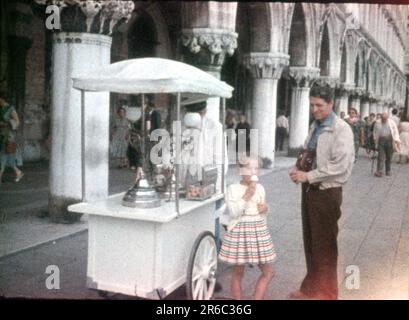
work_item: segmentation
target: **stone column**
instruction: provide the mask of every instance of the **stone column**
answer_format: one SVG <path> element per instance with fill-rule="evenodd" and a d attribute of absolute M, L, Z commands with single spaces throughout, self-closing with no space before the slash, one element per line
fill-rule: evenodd
<path fill-rule="evenodd" d="M 359 115 L 361 112 L 361 97 L 363 93 L 363 90 L 360 88 L 354 88 L 352 92 L 352 96 L 351 107 L 356 109 Z"/>
<path fill-rule="evenodd" d="M 50 187 L 49 208 L 51 216 L 55 221 L 66 218 L 64 214 L 67 205 L 80 201 L 82 196 L 81 183 L 81 174 L 82 170 L 81 161 L 81 103 L 81 91 L 73 89 L 71 77 L 93 70 L 110 63 L 111 37 L 97 34 L 81 33 L 59 33 L 54 35 L 53 44 L 52 87 L 52 119 L 51 123 L 52 141 L 50 169 Z M 109 93 L 86 93 L 85 105 L 86 109 L 85 117 L 86 121 L 85 133 L 86 137 L 86 200 L 93 200 L 105 198 L 108 194 L 108 164 L 109 156 L 108 152 L 109 130 Z"/>
<path fill-rule="evenodd" d="M 70 25 L 62 24 L 63 32 L 55 33 L 53 39 L 51 93 L 52 105 L 51 133 L 52 139 L 50 165 L 50 178 L 49 211 L 52 221 L 59 222 L 73 222 L 79 219 L 80 215 L 69 213 L 66 209 L 68 205 L 82 200 L 82 157 L 85 157 L 85 197 L 87 201 L 92 201 L 106 198 L 108 194 L 109 126 L 109 92 L 85 93 L 85 156 L 81 151 L 81 92 L 72 88 L 72 78 L 110 64 L 112 37 L 103 34 L 83 32 L 64 32 L 70 30 Z M 134 6 L 132 1 L 107 1 L 103 3 L 96 1 L 77 2 L 67 1 L 71 5 L 79 5 L 84 13 L 83 19 L 84 31 L 91 31 L 91 25 L 96 31 L 98 26 L 93 21 L 101 9 L 99 32 L 111 34 L 114 24 L 122 18 L 129 18 Z M 62 1 L 53 1 L 61 5 Z"/>
<path fill-rule="evenodd" d="M 184 62 L 194 65 L 212 75 L 218 79 L 220 79 L 221 69 L 225 59 L 226 54 L 233 55 L 234 51 L 237 47 L 237 40 L 238 34 L 227 30 L 210 28 L 192 28 L 190 29 L 183 29 L 182 32 L 181 42 L 185 49 L 182 54 Z M 220 121 L 220 98 L 211 98 L 207 100 L 207 116 L 215 121 Z"/>
<path fill-rule="evenodd" d="M 377 113 L 383 113 L 383 103 L 381 101 L 377 101 Z"/>
<path fill-rule="evenodd" d="M 368 99 L 366 98 L 361 100 L 361 117 L 362 121 L 365 117 L 369 116 L 370 110 L 370 104 Z"/>
<path fill-rule="evenodd" d="M 373 99 L 370 99 L 370 105 L 369 109 L 370 107 L 369 112 L 372 113 L 377 114 L 377 101 Z"/>
<path fill-rule="evenodd" d="M 389 108 L 388 104 L 385 103 L 383 106 L 383 112 L 389 114 Z"/>
<path fill-rule="evenodd" d="M 290 67 L 290 75 L 293 81 L 292 95 L 291 100 L 290 131 L 289 136 L 289 145 L 288 156 L 297 156 L 299 151 L 303 146 L 308 134 L 309 126 L 310 107 L 309 96 L 311 82 L 319 76 L 320 68 L 302 67 Z"/>
<path fill-rule="evenodd" d="M 346 116 L 348 113 L 348 101 L 349 95 L 347 90 L 341 90 L 340 94 L 335 98 L 335 110 L 338 116 L 340 116 L 341 112 L 344 112 Z"/>
<path fill-rule="evenodd" d="M 244 61 L 246 65 L 251 71 L 254 78 L 253 83 L 252 128 L 258 129 L 258 149 L 260 158 L 269 158 L 274 164 L 275 152 L 275 137 L 276 119 L 277 97 L 277 83 L 281 75 L 283 68 L 289 63 L 289 55 L 278 53 L 251 53 L 245 56 Z"/>

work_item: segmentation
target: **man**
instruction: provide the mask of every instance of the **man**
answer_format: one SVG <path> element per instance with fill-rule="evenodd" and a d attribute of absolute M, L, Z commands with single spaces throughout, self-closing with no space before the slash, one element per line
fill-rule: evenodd
<path fill-rule="evenodd" d="M 392 119 L 395 123 L 397 128 L 399 128 L 400 121 L 400 117 L 398 115 L 398 111 L 395 107 L 392 111 L 391 121 Z"/>
<path fill-rule="evenodd" d="M 354 149 L 353 134 L 350 126 L 333 112 L 333 91 L 327 87 L 312 87 L 310 94 L 310 106 L 314 121 L 311 126 L 310 132 L 305 143 L 304 148 L 316 154 L 315 163 L 311 171 L 307 172 L 295 168 L 290 171 L 290 178 L 296 183 L 302 183 L 302 218 L 304 245 L 307 268 L 307 274 L 304 279 L 299 290 L 291 293 L 291 298 L 302 299 L 337 299 L 338 295 L 337 270 L 337 243 L 338 227 L 337 222 L 341 215 L 342 187 L 347 181 L 351 173 L 354 161 Z"/>
<path fill-rule="evenodd" d="M 369 155 L 372 159 L 375 148 L 373 134 L 374 128 L 376 121 L 376 117 L 375 113 L 371 113 L 369 116 L 365 129 L 366 131 L 365 143 L 366 147 L 366 151 L 368 155 Z"/>
<path fill-rule="evenodd" d="M 150 134 L 153 130 L 161 128 L 161 115 L 159 111 L 157 110 L 156 109 L 155 104 L 151 101 L 150 100 L 147 104 L 148 109 L 147 124 L 147 129 Z"/>
<path fill-rule="evenodd" d="M 251 154 L 250 153 L 250 135 L 251 127 L 247 119 L 246 115 L 242 114 L 241 113 L 239 117 L 239 121 L 237 124 L 235 129 L 236 141 L 236 159 L 239 160 L 240 155 L 244 153 L 247 155 Z M 244 142 L 245 142 L 244 145 L 240 144 Z M 245 151 L 240 149 L 245 148 Z"/>
<path fill-rule="evenodd" d="M 360 145 L 364 145 L 364 124 L 359 117 L 356 109 L 351 107 L 348 112 L 349 117 L 346 119 L 344 119 L 350 126 L 352 130 L 354 136 L 355 158 L 355 162 L 357 159 Z"/>
<path fill-rule="evenodd" d="M 386 112 L 381 115 L 381 119 L 377 120 L 374 127 L 374 137 L 375 147 L 378 151 L 377 171 L 373 174 L 377 177 L 382 177 L 383 166 L 385 162 L 385 171 L 387 176 L 391 176 L 391 161 L 394 150 L 398 152 L 400 145 L 399 132 L 397 127 L 394 121 L 389 118 Z"/>
<path fill-rule="evenodd" d="M 276 147 L 279 151 L 283 151 L 283 146 L 285 137 L 288 135 L 289 131 L 289 123 L 287 118 L 285 117 L 284 112 L 280 112 L 278 117 L 276 121 Z"/>

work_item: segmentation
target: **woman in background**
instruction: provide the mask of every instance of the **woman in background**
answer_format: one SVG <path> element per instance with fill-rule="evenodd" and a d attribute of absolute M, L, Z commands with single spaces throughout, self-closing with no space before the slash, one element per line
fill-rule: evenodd
<path fill-rule="evenodd" d="M 112 156 L 119 159 L 119 168 L 127 167 L 127 153 L 129 136 L 130 124 L 129 120 L 126 117 L 126 112 L 125 108 L 121 107 L 116 111 L 118 116 L 114 121 L 112 136 L 111 152 Z"/>
<path fill-rule="evenodd" d="M 409 163 L 409 122 L 407 117 L 402 115 L 399 127 L 400 138 L 401 142 L 399 155 L 399 159 L 397 162 L 398 164 L 403 162 L 406 157 L 406 163 Z"/>
<path fill-rule="evenodd" d="M 0 99 L 0 183 L 1 185 L 2 177 L 6 167 L 10 167 L 14 170 L 16 177 L 14 182 L 19 182 L 24 175 L 24 173 L 16 166 L 23 164 L 19 161 L 18 156 L 19 151 L 17 141 L 17 129 L 20 123 L 18 115 L 15 108 L 11 105 L 6 102 L 6 101 L 1 94 Z"/>

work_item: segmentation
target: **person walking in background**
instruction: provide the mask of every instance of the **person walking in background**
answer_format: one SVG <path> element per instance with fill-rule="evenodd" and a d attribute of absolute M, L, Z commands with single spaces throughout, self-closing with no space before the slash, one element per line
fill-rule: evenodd
<path fill-rule="evenodd" d="M 147 102 L 148 113 L 146 121 L 147 130 L 150 134 L 153 131 L 162 127 L 161 120 L 161 115 L 159 110 L 157 110 L 155 104 L 151 101 Z"/>
<path fill-rule="evenodd" d="M 239 170 L 241 177 L 241 181 L 228 187 L 226 195 L 226 202 L 229 212 L 229 219 L 228 230 L 223 239 L 219 257 L 220 261 L 233 266 L 233 272 L 231 282 L 231 288 L 233 299 L 238 300 L 243 299 L 241 284 L 244 276 L 245 266 L 249 264 L 255 264 L 259 266 L 261 274 L 257 281 L 254 293 L 254 299 L 259 300 L 264 298 L 266 290 L 274 275 L 272 264 L 276 257 L 272 239 L 266 224 L 266 215 L 268 211 L 268 207 L 265 200 L 265 191 L 262 185 L 258 183 L 259 167 L 259 161 L 255 158 L 246 158 L 246 164 L 239 162 Z"/>
<path fill-rule="evenodd" d="M 375 151 L 375 146 L 373 134 L 374 128 L 376 121 L 376 115 L 373 113 L 371 113 L 368 118 L 368 120 L 365 127 L 365 135 L 366 135 L 365 140 L 366 152 L 371 159 L 374 155 Z"/>
<path fill-rule="evenodd" d="M 251 127 L 249 123 L 247 121 L 247 117 L 243 114 L 242 113 L 239 117 L 239 122 L 236 127 L 235 131 L 236 135 L 236 145 L 237 159 L 239 159 L 239 154 L 244 152 L 243 151 L 245 150 L 239 150 L 239 141 L 245 141 L 245 146 L 246 148 L 245 153 L 247 156 L 250 152 L 250 131 Z"/>
<path fill-rule="evenodd" d="M 399 128 L 399 125 L 401 120 L 399 116 L 398 115 L 398 111 L 395 107 L 392 111 L 391 121 L 392 119 L 395 123 L 397 128 Z"/>
<path fill-rule="evenodd" d="M 360 119 L 358 116 L 358 111 L 354 108 L 349 108 L 349 117 L 345 120 L 350 126 L 353 132 L 354 137 L 355 157 L 355 162 L 357 159 L 360 145 L 364 145 L 364 123 Z"/>
<path fill-rule="evenodd" d="M 276 150 L 283 151 L 283 146 L 285 138 L 288 136 L 289 132 L 289 122 L 287 118 L 285 116 L 284 112 L 280 112 L 278 117 L 276 121 L 276 143 L 275 141 Z"/>
<path fill-rule="evenodd" d="M 307 268 L 307 273 L 299 289 L 291 293 L 290 297 L 297 299 L 338 299 L 337 265 L 338 249 L 337 241 L 338 231 L 338 221 L 341 215 L 342 193 L 342 187 L 347 181 L 351 174 L 354 161 L 354 147 L 353 134 L 351 128 L 333 112 L 333 92 L 330 87 L 312 87 L 310 94 L 310 107 L 314 120 L 304 146 L 303 159 L 306 154 L 305 161 L 297 161 L 296 167 L 289 171 L 290 178 L 296 183 L 302 183 L 302 192 L 301 207 L 305 257 Z M 306 166 L 306 162 L 312 165 Z"/>
<path fill-rule="evenodd" d="M 112 156 L 119 159 L 119 168 L 127 167 L 127 152 L 129 136 L 130 124 L 129 120 L 126 117 L 126 110 L 124 107 L 120 107 L 117 111 L 118 116 L 114 121 L 112 132 L 111 152 Z"/>
<path fill-rule="evenodd" d="M 408 117 L 406 116 L 402 116 L 400 120 L 399 131 L 400 135 L 399 136 L 401 144 L 400 143 L 399 159 L 397 163 L 398 164 L 403 163 L 406 157 L 406 163 L 409 163 L 409 124 Z"/>
<path fill-rule="evenodd" d="M 14 171 L 16 176 L 15 178 L 15 182 L 19 182 L 24 175 L 24 173 L 17 166 L 23 164 L 18 159 L 19 147 L 17 143 L 17 129 L 20 125 L 20 121 L 15 107 L 7 103 L 4 97 L 4 94 L 0 94 L 0 185 L 6 167 L 11 167 Z"/>
<path fill-rule="evenodd" d="M 382 177 L 383 166 L 385 165 L 385 171 L 387 176 L 391 176 L 391 162 L 392 156 L 394 151 L 399 151 L 400 145 L 399 132 L 394 121 L 390 119 L 386 112 L 381 115 L 381 120 L 377 120 L 374 129 L 374 136 L 375 146 L 378 151 L 377 171 L 373 174 L 377 177 Z"/>

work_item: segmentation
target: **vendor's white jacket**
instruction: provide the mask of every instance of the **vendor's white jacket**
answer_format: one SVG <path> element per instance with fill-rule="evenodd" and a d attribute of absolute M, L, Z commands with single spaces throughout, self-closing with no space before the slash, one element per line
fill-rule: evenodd
<path fill-rule="evenodd" d="M 310 184 L 320 182 L 320 189 L 325 189 L 342 186 L 350 176 L 352 171 L 355 155 L 353 133 L 349 125 L 343 120 L 336 116 L 335 115 L 332 125 L 329 127 L 325 127 L 322 132 L 318 137 L 317 148 L 317 168 L 307 173 L 307 177 Z M 306 148 L 314 130 L 315 123 L 313 123 L 304 146 Z"/>
<path fill-rule="evenodd" d="M 202 168 L 207 165 L 213 165 L 217 166 L 218 174 L 218 179 L 216 188 L 219 192 L 221 189 L 222 163 L 224 162 L 226 175 L 228 167 L 227 152 L 226 148 L 224 161 L 222 155 L 223 131 L 222 125 L 218 122 L 216 122 L 206 116 L 204 116 L 201 121 L 201 128 L 191 128 L 183 130 L 182 139 L 182 175 L 181 177 L 184 182 L 188 169 L 192 175 L 197 175 L 200 182 L 201 180 Z M 197 148 L 193 148 L 193 143 L 195 140 L 197 144 Z M 185 143 L 190 140 L 190 145 Z"/>

